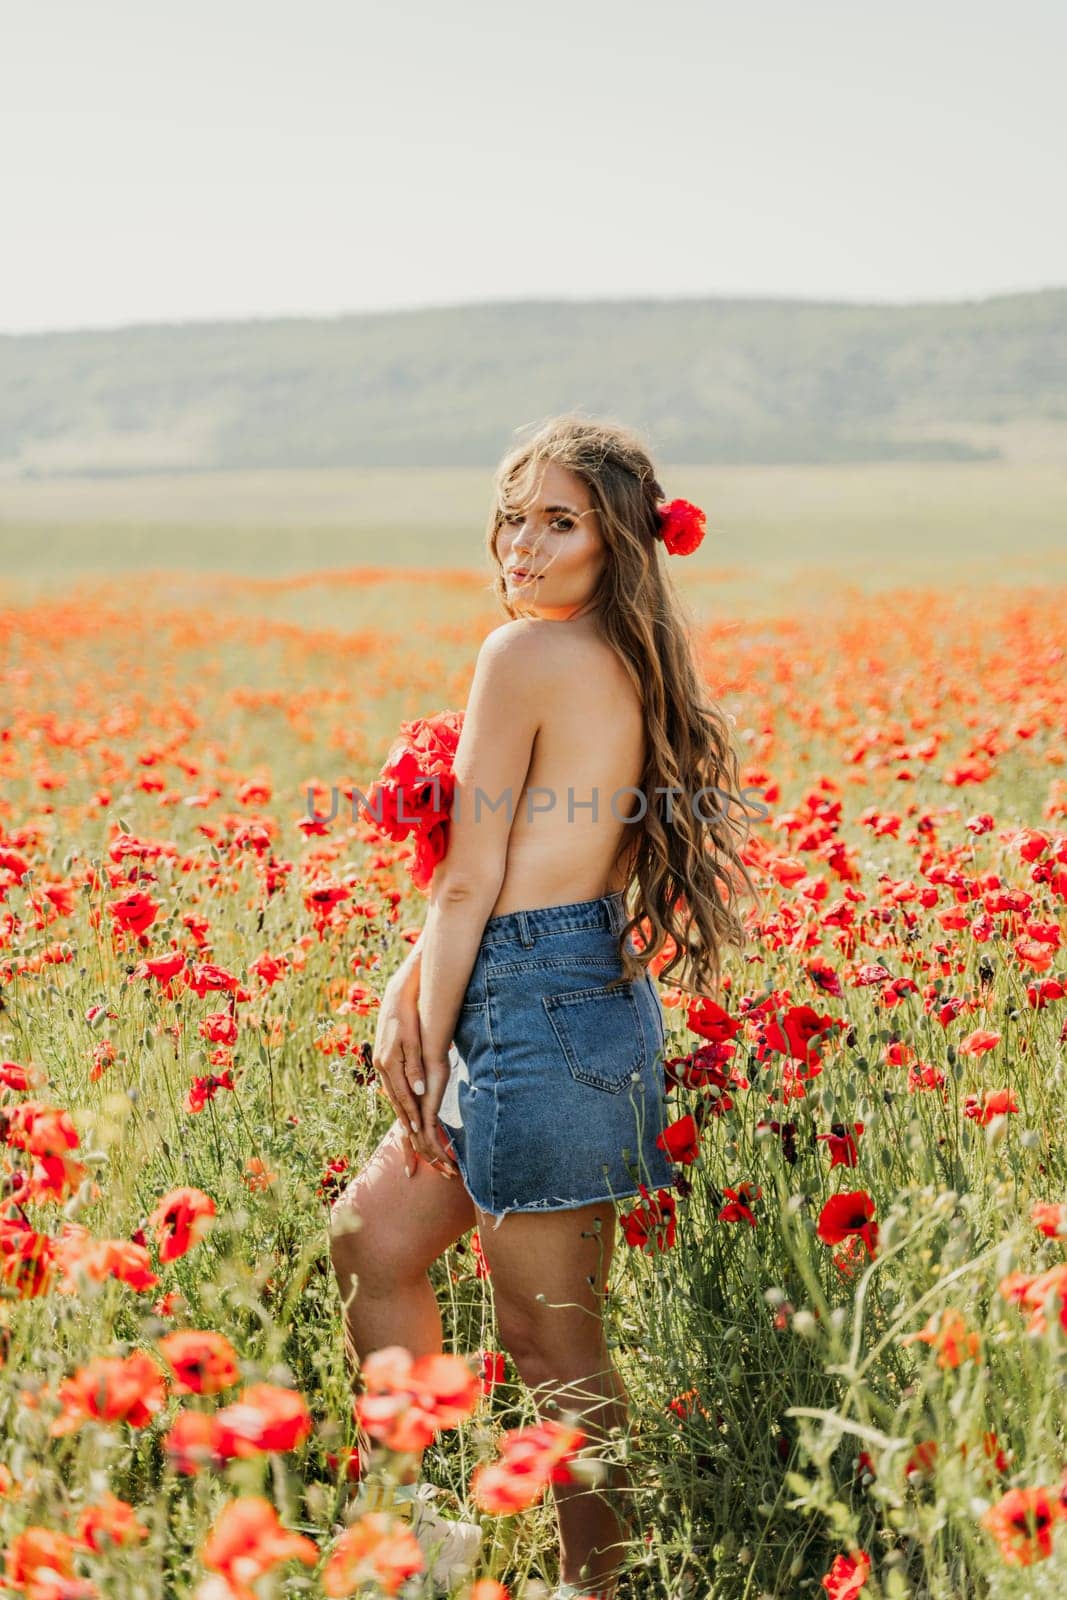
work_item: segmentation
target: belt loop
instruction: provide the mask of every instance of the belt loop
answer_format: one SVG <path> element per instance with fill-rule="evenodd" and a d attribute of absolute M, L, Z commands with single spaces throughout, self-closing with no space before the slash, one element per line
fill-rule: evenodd
<path fill-rule="evenodd" d="M 524 948 L 531 948 L 535 941 L 530 929 L 525 910 L 519 910 L 517 914 L 518 918 L 519 933 L 521 942 Z"/>

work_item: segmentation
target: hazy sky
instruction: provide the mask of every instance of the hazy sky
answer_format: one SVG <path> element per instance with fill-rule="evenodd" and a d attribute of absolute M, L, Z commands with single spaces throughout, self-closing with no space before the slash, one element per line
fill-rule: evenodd
<path fill-rule="evenodd" d="M 580 0 L 380 0 L 0 0 L 0 327 L 3 331 L 516 299 L 725 294 L 884 301 L 956 299 L 1067 284 L 1067 223 L 1064 219 L 1066 0 Z"/>

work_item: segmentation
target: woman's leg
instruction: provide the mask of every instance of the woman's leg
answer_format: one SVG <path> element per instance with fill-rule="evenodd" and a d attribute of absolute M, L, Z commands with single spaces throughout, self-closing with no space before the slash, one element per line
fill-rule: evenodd
<path fill-rule="evenodd" d="M 475 1208 L 460 1178 L 448 1178 L 420 1159 L 412 1177 L 406 1177 L 399 1122 L 395 1120 L 366 1164 L 331 1206 L 331 1258 L 338 1280 L 344 1314 L 344 1339 L 355 1392 L 359 1392 L 359 1366 L 370 1351 L 396 1344 L 407 1348 L 414 1357 L 442 1351 L 442 1325 L 437 1300 L 427 1274 L 428 1266 L 475 1224 Z M 365 1466 L 371 1442 L 360 1437 L 361 1464 Z M 408 1481 L 417 1476 L 422 1452 L 417 1453 Z"/>
<path fill-rule="evenodd" d="M 574 1410 L 591 1445 L 603 1442 L 613 1428 L 626 1429 L 628 1410 L 626 1391 L 606 1349 L 602 1313 L 615 1238 L 616 1220 L 613 1203 L 599 1202 L 572 1211 L 508 1213 L 500 1224 L 478 1209 L 479 1237 L 491 1272 L 501 1341 L 533 1395 L 540 1415 L 557 1420 L 559 1411 Z M 617 1466 L 599 1489 L 578 1483 L 553 1485 L 559 1523 L 562 1579 L 610 1599 L 630 1531 L 624 1496 L 629 1482 L 625 1468 Z"/>

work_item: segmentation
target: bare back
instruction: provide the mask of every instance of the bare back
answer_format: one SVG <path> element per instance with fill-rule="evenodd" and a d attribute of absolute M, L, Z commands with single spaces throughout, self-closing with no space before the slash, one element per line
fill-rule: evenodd
<path fill-rule="evenodd" d="M 643 813 L 640 795 L 627 791 L 640 788 L 647 744 L 640 698 L 615 651 L 596 634 L 588 618 L 542 623 L 546 650 L 552 651 L 550 681 L 555 686 L 536 736 L 522 794 L 516 798 L 503 882 L 491 915 L 596 898 L 624 887 L 629 880 L 625 847 L 636 840 L 642 824 L 620 820 Z"/>

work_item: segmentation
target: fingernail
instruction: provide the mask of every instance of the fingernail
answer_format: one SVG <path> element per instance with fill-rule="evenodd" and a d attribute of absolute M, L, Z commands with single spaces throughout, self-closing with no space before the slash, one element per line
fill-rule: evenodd
<path fill-rule="evenodd" d="M 414 1092 L 420 1096 L 425 1092 L 425 1082 L 420 1078 L 414 1085 Z"/>
<path fill-rule="evenodd" d="M 410 1123 L 411 1130 L 417 1132 L 419 1131 L 420 1125 L 418 1121 L 413 1118 Z"/>

